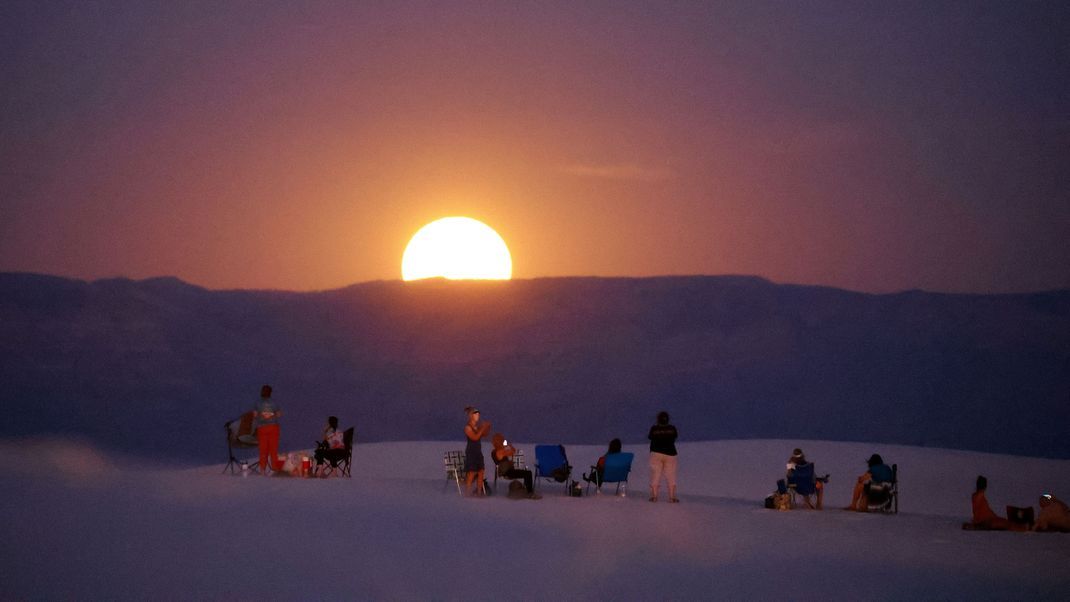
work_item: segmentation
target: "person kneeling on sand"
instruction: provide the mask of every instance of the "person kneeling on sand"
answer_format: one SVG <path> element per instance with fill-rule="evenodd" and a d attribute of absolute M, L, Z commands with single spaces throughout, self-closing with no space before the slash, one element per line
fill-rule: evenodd
<path fill-rule="evenodd" d="M 985 476 L 977 476 L 976 489 L 971 498 L 972 504 L 972 522 L 967 524 L 975 529 L 990 530 L 1010 530 L 1021 531 L 1029 529 L 1026 525 L 1014 523 L 1007 519 L 999 516 L 992 510 L 986 498 L 987 480 Z"/>
<path fill-rule="evenodd" d="M 1040 497 L 1039 502 L 1040 510 L 1034 526 L 1034 530 L 1039 531 L 1062 532 L 1070 532 L 1070 508 L 1063 502 L 1048 492 Z"/>
<path fill-rule="evenodd" d="M 501 433 L 496 433 L 492 438 L 492 459 L 496 466 L 497 474 L 506 479 L 523 479 L 525 489 L 529 499 L 541 499 L 541 496 L 534 491 L 533 482 L 533 476 L 531 470 L 517 469 L 513 463 L 513 457 L 517 451 L 512 447 Z"/>

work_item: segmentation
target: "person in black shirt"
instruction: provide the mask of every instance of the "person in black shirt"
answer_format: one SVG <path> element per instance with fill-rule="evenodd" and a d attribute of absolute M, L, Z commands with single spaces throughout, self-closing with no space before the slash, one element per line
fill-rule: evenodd
<path fill-rule="evenodd" d="M 492 438 L 493 449 L 491 455 L 500 476 L 506 479 L 522 479 L 529 499 L 541 499 L 541 496 L 534 491 L 533 475 L 530 470 L 516 468 L 513 463 L 513 458 L 516 452 L 515 448 L 509 443 L 501 433 L 496 433 Z"/>
<path fill-rule="evenodd" d="M 677 452 L 675 444 L 678 434 L 676 429 L 669 421 L 669 414 L 663 411 L 658 413 L 656 424 L 650 428 L 648 437 L 650 441 L 650 458 L 651 480 L 650 487 L 651 493 L 650 502 L 656 502 L 658 498 L 659 483 L 663 474 L 668 486 L 669 500 L 672 504 L 680 502 L 676 495 L 676 482 Z"/>

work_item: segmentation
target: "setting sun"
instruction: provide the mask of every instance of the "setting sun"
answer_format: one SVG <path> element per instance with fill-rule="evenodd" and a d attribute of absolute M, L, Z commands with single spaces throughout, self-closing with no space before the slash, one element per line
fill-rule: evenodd
<path fill-rule="evenodd" d="M 510 279 L 512 275 L 512 260 L 506 243 L 496 231 L 480 221 L 465 217 L 446 217 L 427 224 L 414 235 L 405 249 L 402 260 L 402 277 L 406 281 L 437 277 L 452 279 Z"/>

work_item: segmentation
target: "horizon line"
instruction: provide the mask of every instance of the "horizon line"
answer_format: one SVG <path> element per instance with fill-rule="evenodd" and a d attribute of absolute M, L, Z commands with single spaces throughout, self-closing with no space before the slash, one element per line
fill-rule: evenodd
<path fill-rule="evenodd" d="M 931 290 L 918 287 L 877 292 L 860 290 L 825 284 L 786 282 L 779 282 L 758 274 L 727 273 L 723 274 L 668 274 L 637 276 L 572 275 L 552 276 L 514 277 L 507 279 L 450 279 L 438 277 L 407 281 L 400 277 L 393 279 L 376 279 L 356 282 L 326 288 L 296 289 L 253 287 L 230 287 L 214 288 L 195 283 L 174 275 L 159 275 L 139 278 L 121 275 L 95 278 L 85 278 L 40 272 L 17 270 L 0 270 L 0 276 L 15 275 L 57 279 L 88 284 L 94 284 L 118 281 L 140 283 L 172 280 L 191 287 L 211 292 L 266 292 L 300 294 L 318 294 L 377 284 L 397 284 L 409 286 L 419 286 L 423 283 L 454 283 L 465 286 L 475 284 L 497 285 L 516 281 L 527 282 L 554 280 L 650 280 L 689 279 L 735 279 L 760 281 L 772 286 L 837 290 L 855 294 L 873 296 L 890 296 L 915 293 L 950 296 L 1024 296 L 1065 292 L 1070 292 L 1070 287 L 1013 292 L 954 292 Z"/>

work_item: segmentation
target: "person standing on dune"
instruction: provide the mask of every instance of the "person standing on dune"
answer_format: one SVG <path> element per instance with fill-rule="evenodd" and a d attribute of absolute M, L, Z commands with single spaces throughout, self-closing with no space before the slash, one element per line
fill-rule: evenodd
<path fill-rule="evenodd" d="M 259 467 L 261 475 L 266 475 L 266 469 L 269 459 L 272 471 L 280 471 L 282 464 L 278 457 L 278 448 L 280 436 L 279 418 L 282 410 L 271 400 L 272 389 L 271 385 L 263 385 L 261 391 L 261 398 L 254 412 L 259 452 Z"/>
<path fill-rule="evenodd" d="M 481 439 L 487 435 L 491 428 L 491 423 L 487 421 L 480 422 L 480 411 L 470 406 L 465 408 L 468 420 L 464 429 L 467 443 L 465 455 L 466 495 L 470 497 L 474 495 L 473 482 L 478 478 L 476 490 L 478 490 L 480 498 L 484 495 L 483 486 L 485 475 L 485 462 L 481 447 Z"/>
<path fill-rule="evenodd" d="M 680 502 L 676 495 L 676 484 L 677 452 L 675 444 L 678 434 L 676 429 L 669 421 L 669 414 L 662 410 L 657 416 L 655 425 L 651 427 L 648 436 L 650 443 L 650 458 L 649 462 L 651 471 L 650 489 L 651 493 L 650 502 L 656 502 L 658 498 L 659 483 L 663 475 L 667 483 L 670 502 L 676 503 Z"/>

